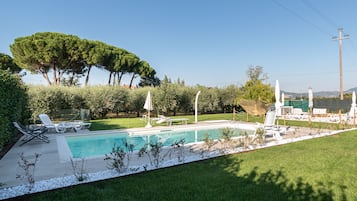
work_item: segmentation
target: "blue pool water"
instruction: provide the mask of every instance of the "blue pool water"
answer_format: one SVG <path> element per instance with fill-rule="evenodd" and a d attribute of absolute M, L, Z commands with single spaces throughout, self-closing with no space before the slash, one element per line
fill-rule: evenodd
<path fill-rule="evenodd" d="M 222 128 L 215 129 L 194 130 L 176 131 L 169 131 L 171 130 L 163 131 L 158 131 L 157 133 L 147 134 L 142 134 L 138 133 L 134 135 L 130 135 L 126 132 L 115 134 L 96 135 L 84 136 L 67 136 L 66 139 L 67 142 L 74 158 L 83 158 L 97 156 L 101 156 L 107 154 L 111 152 L 114 145 L 124 147 L 124 143 L 125 139 L 129 144 L 134 144 L 134 150 L 139 150 L 147 144 L 161 142 L 165 146 L 169 146 L 178 141 L 184 138 L 185 144 L 199 142 L 204 140 L 208 134 L 210 139 L 219 139 L 222 135 Z M 249 134 L 254 134 L 254 130 L 230 129 L 232 137 L 236 137 L 242 135 L 245 131 Z"/>

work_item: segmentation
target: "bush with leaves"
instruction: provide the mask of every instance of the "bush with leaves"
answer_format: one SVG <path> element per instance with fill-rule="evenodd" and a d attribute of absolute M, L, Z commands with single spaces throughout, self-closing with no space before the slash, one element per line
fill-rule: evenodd
<path fill-rule="evenodd" d="M 91 87 L 86 89 L 88 91 L 84 95 L 85 102 L 87 107 L 90 109 L 91 115 L 94 119 L 99 118 L 103 118 L 110 112 L 116 112 L 120 109 L 120 105 L 123 105 L 123 103 L 127 103 L 128 94 L 127 89 L 125 89 L 120 87 L 104 86 L 99 86 L 95 87 Z"/>
<path fill-rule="evenodd" d="M 244 131 L 242 135 L 242 139 L 241 137 L 239 141 L 239 146 L 243 147 L 243 149 L 246 149 L 252 144 L 253 140 L 249 134 L 247 133 L 249 132 Z"/>
<path fill-rule="evenodd" d="M 177 140 L 173 143 L 171 145 L 172 150 L 171 151 L 173 152 L 170 152 L 170 156 L 171 158 L 171 153 L 176 154 L 178 162 L 184 162 L 185 159 L 184 150 L 185 139 L 183 138 L 184 139 Z"/>
<path fill-rule="evenodd" d="M 0 120 L 1 118 L 0 125 L 0 151 L 5 144 L 10 142 L 14 135 L 15 130 L 12 124 L 13 121 L 17 121 L 26 124 L 28 119 L 30 115 L 28 108 L 28 100 L 27 89 L 20 79 L 18 75 L 11 74 L 9 71 L 0 70 Z"/>
<path fill-rule="evenodd" d="M 78 111 L 81 109 L 89 109 L 92 119 L 106 118 L 108 114 L 113 113 L 118 116 L 119 112 L 136 113 L 137 118 L 144 111 L 143 107 L 146 97 L 147 91 L 151 91 L 154 108 L 153 114 L 167 114 L 165 115 L 187 114 L 194 111 L 194 106 L 195 96 L 198 91 L 201 91 L 199 102 L 199 111 L 203 113 L 229 112 L 232 108 L 234 94 L 220 92 L 227 89 L 211 88 L 202 86 L 190 87 L 184 85 L 184 83 L 173 83 L 169 80 L 164 80 L 161 86 L 157 87 L 150 87 L 140 88 L 133 90 L 118 86 L 96 86 L 76 87 L 54 86 L 29 86 L 29 101 L 33 121 L 38 120 L 38 115 L 42 113 L 48 114 L 51 118 L 56 120 L 56 118 L 61 111 Z M 234 86 L 229 89 L 233 90 Z"/>
<path fill-rule="evenodd" d="M 235 144 L 233 139 L 232 138 L 233 136 L 232 129 L 228 128 L 223 128 L 222 131 L 222 135 L 220 137 L 219 141 L 221 145 L 221 152 L 225 153 L 226 152 L 233 148 L 234 148 Z"/>
<path fill-rule="evenodd" d="M 265 132 L 264 128 L 258 128 L 255 133 L 255 138 L 254 140 L 259 144 L 260 144 L 264 143 L 265 137 L 264 139 Z"/>
<path fill-rule="evenodd" d="M 210 137 L 209 133 L 206 133 L 204 137 L 204 142 L 201 148 L 200 153 L 200 154 L 202 158 L 207 157 L 208 157 L 208 156 L 212 149 L 217 143 L 218 142 L 211 138 Z"/>
<path fill-rule="evenodd" d="M 112 150 L 109 154 L 105 154 L 105 156 L 104 160 L 109 160 L 108 168 L 111 169 L 115 169 L 118 173 L 123 172 L 129 167 L 132 154 L 134 150 L 134 146 L 136 145 L 128 143 L 126 139 L 124 139 L 123 142 L 124 148 L 115 144 L 114 145 L 112 148 Z"/>
<path fill-rule="evenodd" d="M 171 152 L 167 151 L 164 154 L 163 144 L 162 142 L 150 142 L 149 144 L 145 144 L 144 147 L 141 148 L 138 153 L 139 157 L 143 157 L 145 154 L 149 160 L 151 166 L 156 167 L 154 168 L 159 168 L 166 158 L 170 153 Z"/>

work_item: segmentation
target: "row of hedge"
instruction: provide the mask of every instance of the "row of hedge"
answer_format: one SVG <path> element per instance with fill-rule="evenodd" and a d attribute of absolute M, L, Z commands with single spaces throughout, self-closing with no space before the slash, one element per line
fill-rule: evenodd
<path fill-rule="evenodd" d="M 8 71 L 0 70 L 0 151 L 4 146 L 4 145 L 8 143 L 13 139 L 14 135 L 14 128 L 11 122 L 16 121 L 22 123 L 26 123 L 25 121 L 29 119 L 30 114 L 28 108 L 28 96 L 27 91 L 25 86 L 17 75 L 13 75 Z"/>
<path fill-rule="evenodd" d="M 116 86 L 67 87 L 55 86 L 48 87 L 44 86 L 29 86 L 29 105 L 32 115 L 32 119 L 36 122 L 40 113 L 46 113 L 51 117 L 55 117 L 63 111 L 73 110 L 78 111 L 81 109 L 89 109 L 90 113 L 92 119 L 106 118 L 108 114 L 117 114 L 121 113 L 134 114 L 139 117 L 145 110 L 144 105 L 147 93 L 150 89 L 154 108 L 153 114 L 164 114 L 168 115 L 185 114 L 193 113 L 194 107 L 195 96 L 198 91 L 202 91 L 199 101 L 199 109 L 201 113 L 210 113 L 223 112 L 231 109 L 236 95 L 233 95 L 238 88 L 222 88 L 224 89 L 201 87 L 202 86 L 192 87 L 183 86 L 176 84 L 164 84 L 159 87 L 151 87 L 139 88 L 134 90 Z"/>

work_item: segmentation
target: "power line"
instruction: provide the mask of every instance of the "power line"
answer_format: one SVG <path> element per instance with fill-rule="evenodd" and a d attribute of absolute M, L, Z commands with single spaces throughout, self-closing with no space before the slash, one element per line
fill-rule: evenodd
<path fill-rule="evenodd" d="M 293 10 L 287 7 L 278 1 L 276 0 L 272 0 L 275 4 L 282 8 L 286 10 L 293 15 L 302 21 L 310 25 L 316 29 L 317 30 L 324 34 L 326 34 L 330 36 L 331 38 L 333 35 L 323 29 L 310 21 L 305 18 Z"/>
<path fill-rule="evenodd" d="M 303 0 L 302 2 L 314 12 L 318 15 L 329 24 L 333 27 L 336 28 L 340 27 L 332 20 L 332 19 L 325 15 L 319 10 L 314 6 L 307 0 Z"/>
<path fill-rule="evenodd" d="M 332 27 L 336 29 L 340 27 L 340 26 L 336 24 L 334 20 L 326 15 L 318 9 L 308 0 L 303 0 L 302 2 L 314 12 L 318 15 L 326 22 L 332 26 Z M 350 44 L 352 49 L 356 52 L 357 52 L 357 47 L 351 39 L 349 44 Z M 346 34 L 345 32 L 342 33 Z"/>

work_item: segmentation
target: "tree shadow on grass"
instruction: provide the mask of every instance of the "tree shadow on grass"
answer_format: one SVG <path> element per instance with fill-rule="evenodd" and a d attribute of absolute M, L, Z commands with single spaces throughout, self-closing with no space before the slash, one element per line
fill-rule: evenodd
<path fill-rule="evenodd" d="M 260 171 L 258 167 L 254 167 L 250 172 L 245 174 L 242 176 L 236 176 L 240 170 L 240 164 L 244 162 L 241 160 L 233 159 L 230 157 L 224 157 L 218 161 L 222 162 L 219 166 L 223 166 L 225 171 L 235 177 L 237 200 L 292 200 L 296 201 L 317 200 L 330 201 L 334 200 L 335 194 L 332 189 L 333 183 L 326 183 L 320 182 L 316 185 L 313 185 L 306 181 L 302 177 L 298 177 L 295 181 L 290 180 L 282 167 L 278 171 L 269 170 L 264 172 Z M 341 191 L 339 200 L 347 200 L 344 190 L 344 187 L 340 187 Z"/>
<path fill-rule="evenodd" d="M 157 201 L 162 200 L 178 201 L 185 200 L 232 200 L 236 201 L 243 200 L 247 201 L 252 200 L 256 201 L 269 200 L 317 201 L 344 200 L 348 199 L 345 193 L 346 187 L 335 188 L 334 184 L 321 182 L 317 184 L 312 184 L 300 177 L 293 182 L 284 171 L 284 169 L 261 171 L 257 166 L 247 173 L 243 173 L 241 167 L 244 161 L 235 156 L 225 156 L 214 159 L 206 160 L 178 166 L 150 171 L 109 180 L 103 181 L 42 193 L 37 196 L 29 196 L 35 200 L 68 200 L 69 197 L 73 200 L 141 200 L 153 200 Z M 341 191 L 338 195 L 333 190 Z"/>

